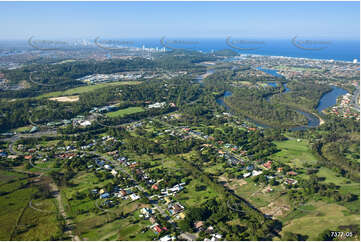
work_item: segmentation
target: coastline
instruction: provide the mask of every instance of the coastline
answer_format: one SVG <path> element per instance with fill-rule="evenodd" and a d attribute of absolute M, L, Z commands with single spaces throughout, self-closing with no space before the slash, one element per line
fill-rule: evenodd
<path fill-rule="evenodd" d="M 359 44 L 360 40 L 348 40 L 341 42 L 333 39 L 337 45 L 327 53 L 318 54 L 318 56 L 312 57 L 296 57 L 303 54 L 292 46 L 287 46 L 288 49 L 280 55 L 276 53 L 263 54 L 251 53 L 238 53 L 238 56 L 247 56 L 262 57 L 279 58 L 290 59 L 288 58 L 303 60 L 309 60 L 331 62 L 353 63 L 354 58 L 358 60 L 357 64 L 360 64 L 360 55 L 354 56 L 353 53 L 359 53 Z M 214 51 L 225 50 L 235 50 L 234 48 L 230 47 L 226 44 L 225 38 L 221 37 L 208 38 L 186 37 L 188 38 L 180 37 L 176 38 L 203 42 L 191 51 L 198 51 L 205 54 L 210 54 Z M 139 44 L 134 44 L 132 48 L 142 48 L 142 44 L 148 48 L 163 48 L 164 46 L 160 44 L 160 38 L 143 38 L 127 38 L 135 42 L 139 41 Z M 287 43 L 289 45 L 291 40 L 287 38 L 277 39 L 262 38 L 270 44 L 273 44 L 275 48 L 282 46 Z M 16 39 L 19 48 L 28 48 L 28 39 Z M 0 47 L 9 48 L 9 42 L 15 40 L 7 39 L 2 39 L 0 42 Z M 352 48 L 351 50 L 347 48 L 341 54 L 341 48 L 346 47 L 348 43 L 352 43 Z M 93 43 L 93 39 L 85 38 L 81 38 L 79 39 Z M 98 49 L 97 45 L 83 46 L 89 48 Z M 262 51 L 271 52 L 273 51 L 268 48 L 262 48 Z M 68 39 L 64 38 L 71 43 L 77 39 Z M 15 53 L 15 55 L 27 51 L 21 49 L 19 53 Z M 321 55 L 327 55 L 324 57 Z"/>
<path fill-rule="evenodd" d="M 242 54 L 238 55 L 242 57 L 242 56 L 259 57 L 267 57 L 271 58 L 288 59 L 305 60 L 319 61 L 328 62 L 339 62 L 353 64 L 360 64 L 360 59 L 358 58 L 354 58 L 358 60 L 358 62 L 357 63 L 353 63 L 353 61 L 342 60 L 336 59 L 328 59 L 310 58 L 302 57 L 284 56 L 267 55 L 255 54 Z M 234 58 L 238 56 L 233 57 Z"/>

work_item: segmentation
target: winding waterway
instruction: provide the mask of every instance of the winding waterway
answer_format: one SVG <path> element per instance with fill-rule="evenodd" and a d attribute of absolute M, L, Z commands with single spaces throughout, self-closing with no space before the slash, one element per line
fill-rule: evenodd
<path fill-rule="evenodd" d="M 347 91 L 339 87 L 332 86 L 332 90 L 326 93 L 321 97 L 318 105 L 316 109 L 319 113 L 328 108 L 335 105 L 338 97 L 347 93 Z M 320 118 L 314 114 L 294 108 L 292 109 L 299 113 L 300 113 L 306 117 L 308 123 L 305 125 L 297 126 L 290 129 L 292 131 L 303 130 L 320 126 Z M 231 110 L 228 106 L 224 101 L 224 98 L 232 95 L 232 92 L 227 90 L 222 96 L 216 99 L 216 102 L 227 110 Z M 255 68 L 277 77 L 284 79 L 285 78 L 276 71 L 278 70 L 266 69 L 260 67 Z M 202 83 L 203 79 L 207 76 L 214 73 L 214 69 L 209 69 L 206 74 L 200 76 L 195 80 L 199 83 Z M 269 128 L 270 126 L 259 123 L 253 120 L 249 120 L 258 126 L 264 128 Z M 289 88 L 287 88 L 287 83 L 282 83 L 284 88 L 283 93 L 289 92 Z M 275 87 L 278 85 L 274 82 L 270 82 L 269 85 Z M 266 99 L 269 100 L 269 97 Z"/>
<path fill-rule="evenodd" d="M 332 106 L 336 105 L 337 99 L 339 96 L 344 95 L 348 93 L 346 90 L 336 86 L 332 86 L 332 90 L 322 96 L 316 109 L 317 109 L 317 111 L 321 113 L 324 110 Z"/>

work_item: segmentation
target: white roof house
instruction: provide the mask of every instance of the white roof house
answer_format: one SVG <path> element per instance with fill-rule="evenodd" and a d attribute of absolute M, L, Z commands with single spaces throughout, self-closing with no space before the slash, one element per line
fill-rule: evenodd
<path fill-rule="evenodd" d="M 250 176 L 252 174 L 249 172 L 242 175 L 244 176 L 242 177 L 246 178 Z"/>
<path fill-rule="evenodd" d="M 253 172 L 252 170 L 252 176 L 257 176 L 263 173 L 262 171 L 258 171 L 254 170 Z"/>
<path fill-rule="evenodd" d="M 168 235 L 165 236 L 161 238 L 160 237 L 160 241 L 174 241 L 176 239 L 173 235 L 172 237 Z"/>
<path fill-rule="evenodd" d="M 80 125 L 86 127 L 86 126 L 90 126 L 91 124 L 92 123 L 88 120 L 81 122 Z"/>
<path fill-rule="evenodd" d="M 116 176 L 118 173 L 116 170 L 112 169 L 111 174 L 114 176 Z"/>
<path fill-rule="evenodd" d="M 140 196 L 139 196 L 135 194 L 131 194 L 130 197 L 133 201 L 140 199 Z"/>

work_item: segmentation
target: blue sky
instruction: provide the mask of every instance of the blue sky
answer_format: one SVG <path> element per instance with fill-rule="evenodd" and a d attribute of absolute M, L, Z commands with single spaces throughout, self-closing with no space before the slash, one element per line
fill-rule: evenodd
<path fill-rule="evenodd" d="M 143 38 L 178 37 L 194 37 L 201 38 L 233 36 L 248 38 L 269 38 L 284 39 L 297 35 L 305 37 L 336 39 L 349 39 L 358 40 L 360 35 L 360 7 L 359 2 L 49 2 L 0 2 L 1 13 L 0 18 L 0 39 L 24 39 L 34 36 L 38 38 L 92 38 L 99 36 L 106 38 L 122 38 L 139 37 Z"/>

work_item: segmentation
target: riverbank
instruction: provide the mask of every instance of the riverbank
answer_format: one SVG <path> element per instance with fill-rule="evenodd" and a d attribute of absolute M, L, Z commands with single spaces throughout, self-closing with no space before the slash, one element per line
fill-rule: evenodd
<path fill-rule="evenodd" d="M 240 112 L 237 113 L 243 116 L 251 122 L 258 126 L 265 128 L 287 128 L 294 131 L 298 130 L 302 130 L 310 128 L 314 128 L 324 124 L 325 120 L 318 114 L 314 110 L 310 110 L 302 106 L 294 104 L 280 102 L 279 104 L 282 104 L 292 108 L 297 112 L 303 115 L 307 120 L 307 124 L 284 124 L 280 125 L 273 122 L 268 122 L 264 120 L 261 120 L 251 115 Z M 226 102 L 226 97 L 231 96 L 233 92 L 227 90 L 220 96 L 216 96 L 216 102 L 220 105 L 224 107 L 227 111 L 231 111 L 230 104 Z M 329 103 L 327 101 L 323 105 L 323 99 L 327 99 L 327 94 L 335 91 L 336 87 L 333 87 L 330 91 L 323 93 L 318 103 L 317 108 L 321 105 L 323 107 L 321 111 L 326 108 L 329 107 Z M 259 67 L 256 68 L 260 70 L 266 72 L 279 78 L 284 79 L 284 77 L 276 72 L 277 70 L 266 69 Z M 197 79 L 200 84 L 203 80 L 203 79 L 214 73 L 214 69 L 208 69 L 206 73 L 201 75 Z M 282 89 L 282 93 L 286 93 L 290 91 L 287 87 L 287 83 L 279 81 Z M 276 93 L 273 93 L 264 98 L 269 101 L 270 97 Z M 336 97 L 337 100 L 337 94 Z"/>
<path fill-rule="evenodd" d="M 270 120 L 261 119 L 258 117 L 254 115 L 245 112 L 241 110 L 235 110 L 235 108 L 231 106 L 235 106 L 226 98 L 222 97 L 218 99 L 217 98 L 217 103 L 226 108 L 226 110 L 230 110 L 235 113 L 242 116 L 250 122 L 255 124 L 257 126 L 264 128 L 278 128 L 283 129 L 281 128 L 290 129 L 305 128 L 310 122 L 308 117 L 303 113 L 301 114 L 306 117 L 307 123 L 302 122 L 296 123 L 289 123 L 285 122 L 281 123 L 277 122 L 273 122 Z M 228 93 L 230 93 L 229 90 Z"/>
<path fill-rule="evenodd" d="M 280 104 L 283 104 L 288 106 L 296 110 L 297 110 L 307 113 L 316 117 L 319 121 L 319 125 L 321 125 L 325 123 L 325 120 L 321 118 L 322 117 L 318 114 L 313 111 L 315 110 L 310 110 L 302 106 L 294 104 L 280 102 Z"/>
<path fill-rule="evenodd" d="M 324 110 L 335 105 L 336 105 L 338 97 L 344 95 L 348 93 L 345 89 L 335 86 L 331 86 L 332 89 L 329 91 L 322 94 L 316 107 L 316 110 L 320 113 Z"/>
<path fill-rule="evenodd" d="M 215 71 L 214 69 L 207 69 L 206 73 L 199 75 L 196 79 L 195 77 L 196 82 L 200 83 L 201 85 L 203 81 L 203 79 L 204 79 L 213 74 Z"/>
<path fill-rule="evenodd" d="M 348 92 L 344 89 L 336 86 L 331 86 L 331 90 L 323 92 L 319 99 L 318 103 L 315 107 L 315 108 L 318 112 L 322 114 L 322 111 L 330 107 L 335 105 L 339 96 L 347 93 Z M 313 116 L 318 118 L 318 124 L 316 125 L 308 125 L 312 127 L 323 125 L 325 122 L 324 118 L 323 120 L 320 115 L 314 112 L 314 110 L 310 110 L 302 106 L 297 105 L 295 104 L 283 103 L 283 104 L 293 108 L 297 111 L 298 111 L 304 114 L 307 119 L 309 120 L 309 124 L 315 123 L 313 121 L 312 123 Z M 264 72 L 283 79 L 285 77 L 278 73 L 278 70 L 271 69 L 267 69 L 260 67 L 255 68 Z M 289 92 L 289 88 L 286 87 L 287 83 L 282 83 L 283 88 L 282 93 L 285 93 Z M 270 95 L 266 97 L 266 100 L 269 100 L 272 95 L 271 93 Z"/>
<path fill-rule="evenodd" d="M 212 75 L 214 71 L 207 71 L 206 73 L 200 76 L 202 79 L 206 78 L 211 75 Z"/>

